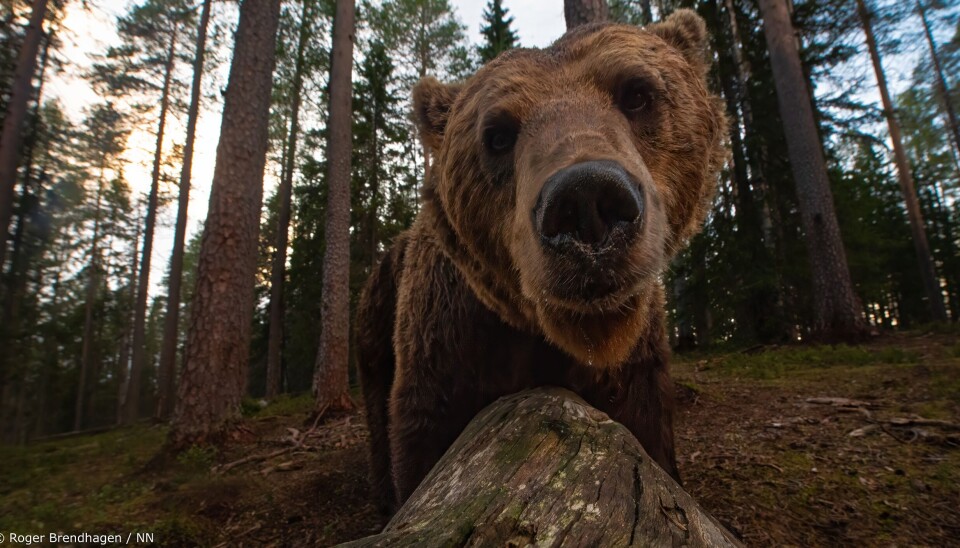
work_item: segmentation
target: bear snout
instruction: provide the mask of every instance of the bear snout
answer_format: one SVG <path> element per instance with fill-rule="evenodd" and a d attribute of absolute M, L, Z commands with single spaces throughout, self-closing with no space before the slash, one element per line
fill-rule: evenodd
<path fill-rule="evenodd" d="M 625 245 L 636 233 L 641 223 L 644 209 L 643 199 L 637 183 L 618 162 L 607 160 L 595 160 L 577 163 L 559 170 L 548 178 L 541 190 L 533 211 L 534 228 L 544 246 L 555 252 L 566 254 L 576 250 L 594 252 L 600 249 Z"/>

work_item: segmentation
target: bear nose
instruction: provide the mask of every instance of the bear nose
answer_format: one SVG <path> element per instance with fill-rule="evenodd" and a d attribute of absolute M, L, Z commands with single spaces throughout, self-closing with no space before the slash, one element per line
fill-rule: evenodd
<path fill-rule="evenodd" d="M 541 191 L 534 212 L 535 227 L 548 244 L 557 245 L 571 239 L 586 244 L 601 244 L 616 230 L 628 228 L 640 218 L 643 210 L 643 200 L 637 184 L 619 163 L 612 161 L 596 160 L 574 164 L 559 171 L 549 177 Z"/>

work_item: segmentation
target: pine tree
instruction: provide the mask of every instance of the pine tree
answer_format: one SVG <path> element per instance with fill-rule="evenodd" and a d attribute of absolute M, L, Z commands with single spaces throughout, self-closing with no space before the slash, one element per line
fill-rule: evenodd
<path fill-rule="evenodd" d="M 131 423 L 139 417 L 143 370 L 148 359 L 146 352 L 146 326 L 154 234 L 159 205 L 160 182 L 164 160 L 165 134 L 172 107 L 178 103 L 179 86 L 173 74 L 181 58 L 179 49 L 190 36 L 192 13 L 183 1 L 146 0 L 118 19 L 118 33 L 123 41 L 120 46 L 110 48 L 102 61 L 95 65 L 92 77 L 95 84 L 109 94 L 116 97 L 132 97 L 147 121 L 156 122 L 156 128 L 150 191 L 148 196 L 133 322 L 132 355 L 123 423 Z"/>
<path fill-rule="evenodd" d="M 266 160 L 271 84 L 280 7 L 280 0 L 244 0 L 241 4 L 233 57 L 225 96 L 220 139 L 207 219 L 205 223 L 187 342 L 170 435 L 172 448 L 220 441 L 239 416 L 240 401 L 245 390 L 252 317 L 257 246 L 264 168 Z"/>
<path fill-rule="evenodd" d="M 936 321 L 946 321 L 947 318 L 939 278 L 937 277 L 927 238 L 923 216 L 919 206 L 912 174 L 904 149 L 899 124 L 894 111 L 871 22 L 871 15 L 864 0 L 857 0 L 858 12 L 865 36 L 877 81 L 893 147 L 899 180 L 910 223 L 917 260 L 923 282 L 932 319 Z"/>
<path fill-rule="evenodd" d="M 567 31 L 579 26 L 590 23 L 606 21 L 609 17 L 609 9 L 606 0 L 564 0 L 564 13 Z"/>
<path fill-rule="evenodd" d="M 33 81 L 40 51 L 41 40 L 44 32 L 42 26 L 47 13 L 48 0 L 34 0 L 29 24 L 20 50 L 4 118 L 0 140 L 0 269 L 5 264 L 9 225 L 13 211 L 14 192 L 21 151 L 23 125 L 27 117 L 29 99 L 33 92 Z M 0 389 L 4 380 L 0 375 Z"/>
<path fill-rule="evenodd" d="M 85 135 L 89 145 L 88 165 L 96 182 L 92 207 L 89 218 L 92 225 L 86 277 L 82 346 L 74 413 L 73 430 L 82 430 L 86 414 L 89 382 L 93 368 L 97 346 L 95 330 L 99 322 L 95 318 L 95 311 L 100 300 L 100 292 L 103 285 L 103 249 L 110 249 L 103 244 L 104 232 L 102 225 L 104 213 L 104 195 L 107 189 L 109 172 L 117 169 L 117 159 L 124 149 L 127 133 L 120 114 L 109 103 L 95 107 L 87 118 Z"/>
<path fill-rule="evenodd" d="M 313 388 L 316 414 L 321 415 L 328 411 L 341 411 L 353 409 L 353 405 L 348 392 L 349 326 L 349 270 L 350 176 L 352 145 L 351 132 L 351 90 L 353 43 L 355 28 L 354 0 L 337 0 L 333 34 L 330 81 L 330 100 L 328 130 L 328 201 L 325 232 L 326 244 L 323 267 L 322 324 Z"/>
<path fill-rule="evenodd" d="M 929 22 L 926 9 L 921 0 L 916 0 L 917 11 L 920 17 L 923 26 L 925 38 L 929 49 L 939 101 L 946 116 L 948 125 L 956 152 L 960 157 L 960 126 L 947 81 Z"/>
<path fill-rule="evenodd" d="M 653 19 L 651 5 L 651 0 L 610 0 L 609 5 L 609 14 L 610 20 L 620 23 L 638 26 L 643 26 L 652 23 Z"/>
<path fill-rule="evenodd" d="M 167 304 L 159 369 L 158 403 L 157 416 L 162 419 L 168 419 L 173 409 L 173 402 L 175 395 L 176 357 L 179 328 L 181 286 L 183 274 L 184 248 L 192 171 L 193 153 L 195 141 L 195 136 L 201 96 L 201 88 L 206 50 L 207 31 L 209 23 L 212 0 L 203 0 L 194 51 L 193 76 L 189 109 L 178 196 L 178 207 L 168 281 Z"/>
<path fill-rule="evenodd" d="M 796 184 L 804 232 L 804 237 L 812 269 L 814 312 L 813 331 L 817 336 L 830 339 L 838 338 L 859 337 L 863 331 L 862 309 L 854 292 L 839 231 L 822 148 L 818 133 L 806 80 L 802 70 L 798 48 L 785 0 L 761 0 L 759 4 L 763 17 L 763 26 L 768 45 L 780 112 L 787 140 L 790 162 Z"/>
<path fill-rule="evenodd" d="M 306 66 L 308 41 L 311 34 L 314 13 L 318 8 L 315 0 L 302 0 L 301 5 L 301 17 L 291 89 L 290 121 L 284 151 L 282 178 L 278 190 L 279 199 L 274 252 L 270 280 L 269 328 L 265 395 L 269 399 L 273 399 L 280 393 L 283 334 L 284 307 L 283 303 L 289 229 L 291 213 L 293 179 L 297 156 L 297 150 L 300 134 L 300 122 L 304 75 L 310 69 Z"/>
<path fill-rule="evenodd" d="M 440 78 L 460 79 L 472 72 L 473 64 L 469 58 L 471 49 L 466 48 L 465 27 L 454 14 L 449 0 L 389 0 L 376 9 L 370 10 L 368 18 L 375 37 L 383 43 L 397 64 L 399 77 L 404 89 L 404 96 L 408 97 L 415 83 L 427 75 L 432 75 Z M 428 178 L 430 173 L 430 151 L 421 143 L 422 164 L 423 168 L 422 179 Z"/>
<path fill-rule="evenodd" d="M 507 15 L 508 10 L 502 6 L 502 0 L 489 0 L 483 14 L 483 18 L 486 24 L 480 28 L 485 42 L 478 47 L 478 53 L 482 63 L 489 62 L 503 52 L 518 46 L 519 42 L 516 32 L 511 28 L 514 18 Z"/>
<path fill-rule="evenodd" d="M 403 181 L 411 175 L 402 160 L 403 144 L 409 140 L 404 108 L 395 91 L 398 84 L 392 59 L 381 42 L 374 40 L 366 49 L 362 64 L 357 71 L 358 80 L 354 85 L 353 114 L 353 141 L 354 145 L 352 177 L 351 240 L 351 296 L 352 304 L 382 253 L 400 231 L 408 227 L 412 219 L 413 208 L 409 206 L 408 189 L 403 188 Z"/>

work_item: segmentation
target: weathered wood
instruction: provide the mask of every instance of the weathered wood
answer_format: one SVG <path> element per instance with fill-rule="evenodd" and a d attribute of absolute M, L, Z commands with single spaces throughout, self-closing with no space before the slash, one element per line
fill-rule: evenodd
<path fill-rule="evenodd" d="M 485 409 L 472 421 L 382 533 L 346 544 L 353 547 L 380 546 L 613 546 L 641 545 L 738 546 L 738 542 L 710 516 L 646 454 L 638 442 L 628 430 L 565 389 L 544 388 L 504 397 Z"/>

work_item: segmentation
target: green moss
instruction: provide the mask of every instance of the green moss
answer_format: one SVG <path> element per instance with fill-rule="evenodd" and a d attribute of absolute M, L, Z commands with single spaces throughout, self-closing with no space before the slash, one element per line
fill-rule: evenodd
<path fill-rule="evenodd" d="M 210 529 L 193 520 L 174 515 L 166 519 L 158 520 L 150 526 L 142 529 L 154 532 L 154 537 L 159 546 L 194 546 L 211 545 L 216 537 Z"/>
<path fill-rule="evenodd" d="M 307 393 L 298 395 L 282 395 L 277 398 L 266 406 L 259 410 L 256 417 L 270 417 L 289 416 L 309 413 L 313 408 L 314 400 L 311 394 Z"/>
<path fill-rule="evenodd" d="M 262 399 L 249 397 L 244 397 L 241 401 L 240 409 L 242 417 L 251 417 L 256 416 L 268 405 L 266 401 Z"/>
<path fill-rule="evenodd" d="M 806 371 L 836 367 L 860 367 L 883 364 L 906 364 L 917 363 L 918 357 L 915 353 L 895 347 L 872 348 L 844 345 L 825 345 L 821 346 L 789 347 L 750 355 L 738 354 L 728 354 L 710 362 L 710 368 L 726 374 L 755 379 L 777 379 Z"/>
<path fill-rule="evenodd" d="M 177 456 L 177 461 L 180 466 L 182 471 L 188 473 L 204 473 L 210 470 L 214 464 L 217 456 L 217 450 L 208 446 L 197 446 L 195 445 L 184 451 Z"/>
<path fill-rule="evenodd" d="M 0 446 L 0 462 L 4 462 L 4 474 L 0 474 L 0 530 L 74 530 L 80 525 L 90 526 L 100 523 L 122 523 L 132 501 L 142 501 L 150 492 L 149 488 L 135 473 L 161 448 L 166 436 L 165 428 L 137 426 L 100 434 L 61 439 L 21 446 Z"/>

